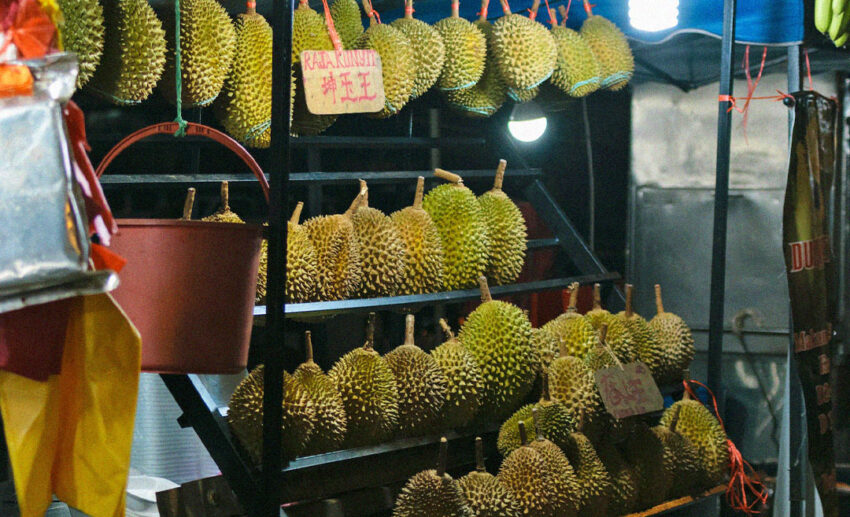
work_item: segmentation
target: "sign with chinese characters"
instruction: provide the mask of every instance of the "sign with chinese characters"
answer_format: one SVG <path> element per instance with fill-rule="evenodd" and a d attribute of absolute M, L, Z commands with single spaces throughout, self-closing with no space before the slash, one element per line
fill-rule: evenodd
<path fill-rule="evenodd" d="M 663 409 L 663 398 L 648 368 L 641 361 L 613 367 L 602 369 L 595 372 L 596 383 L 607 411 L 617 419 L 657 411 Z"/>
<path fill-rule="evenodd" d="M 374 113 L 384 109 L 385 99 L 380 56 L 375 50 L 362 50 L 328 51 L 307 50 L 301 53 L 302 75 L 307 106 L 310 112 L 317 115 L 326 114 Z"/>

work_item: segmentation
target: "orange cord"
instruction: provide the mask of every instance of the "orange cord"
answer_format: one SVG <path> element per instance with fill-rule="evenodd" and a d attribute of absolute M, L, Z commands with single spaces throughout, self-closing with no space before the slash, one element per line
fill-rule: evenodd
<path fill-rule="evenodd" d="M 807 76 L 809 84 L 809 89 L 814 91 L 812 76 L 810 63 L 808 50 L 804 47 L 804 52 L 807 71 Z"/>
<path fill-rule="evenodd" d="M 342 43 L 337 31 L 336 31 L 333 19 L 331 15 L 329 6 L 327 0 L 322 0 L 323 6 L 326 25 L 328 29 L 328 32 L 335 50 L 338 52 L 343 50 Z"/>

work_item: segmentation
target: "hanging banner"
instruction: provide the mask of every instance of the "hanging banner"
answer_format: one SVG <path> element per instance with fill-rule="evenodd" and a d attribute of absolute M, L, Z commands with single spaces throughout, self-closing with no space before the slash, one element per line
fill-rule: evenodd
<path fill-rule="evenodd" d="M 380 56 L 376 51 L 367 49 L 332 51 L 305 50 L 301 55 L 302 79 L 307 106 L 310 112 L 317 115 L 336 114 L 371 113 L 380 111 L 386 105 Z"/>
<path fill-rule="evenodd" d="M 836 102 L 812 91 L 794 93 L 795 111 L 783 220 L 783 243 L 791 306 L 794 355 L 796 359 L 806 406 L 809 456 L 825 517 L 838 517 L 832 405 L 832 390 L 830 386 L 831 349 L 837 292 L 829 225 L 830 203 L 835 166 L 835 130 Z"/>

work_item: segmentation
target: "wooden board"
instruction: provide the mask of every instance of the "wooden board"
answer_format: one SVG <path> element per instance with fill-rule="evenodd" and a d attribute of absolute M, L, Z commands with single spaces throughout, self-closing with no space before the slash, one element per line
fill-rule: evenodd
<path fill-rule="evenodd" d="M 687 496 L 668 501 L 643 511 L 629 514 L 623 517 L 646 517 L 664 514 L 669 511 L 690 505 L 702 499 L 718 494 L 723 493 L 726 489 L 726 485 L 720 485 L 695 496 Z"/>

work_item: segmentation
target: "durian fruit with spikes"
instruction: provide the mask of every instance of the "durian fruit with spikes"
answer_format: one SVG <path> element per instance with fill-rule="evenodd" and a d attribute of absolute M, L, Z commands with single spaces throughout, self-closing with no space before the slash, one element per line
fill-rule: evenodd
<path fill-rule="evenodd" d="M 383 82 L 385 94 L 385 107 L 373 116 L 380 118 L 387 118 L 398 113 L 409 101 L 413 92 L 417 72 L 416 67 L 416 57 L 413 46 L 406 34 L 389 24 L 377 23 L 370 4 L 364 0 L 364 9 L 370 20 L 370 25 L 357 41 L 354 46 L 359 49 L 367 49 L 376 50 L 381 60 Z"/>
<path fill-rule="evenodd" d="M 538 450 L 529 446 L 525 423 L 520 421 L 519 428 L 521 446 L 515 450 L 503 461 L 498 476 L 499 482 L 511 493 L 521 506 L 523 515 L 546 517 L 556 517 L 559 504 L 562 500 L 562 495 L 558 493 L 557 475 L 561 473 L 553 471 L 552 466 Z"/>
<path fill-rule="evenodd" d="M 669 493 L 670 497 L 680 497 L 694 493 L 705 485 L 704 476 L 697 449 L 689 439 L 677 432 L 678 417 L 681 407 L 677 407 L 674 411 L 668 424 L 655 426 L 651 429 L 661 441 L 664 447 L 664 456 L 665 464 L 669 466 L 672 473 L 672 481 Z"/>
<path fill-rule="evenodd" d="M 470 189 L 464 186 L 461 176 L 439 169 L 435 169 L 435 175 L 450 182 L 432 189 L 424 198 L 423 207 L 437 226 L 442 242 L 444 254 L 444 289 L 451 290 L 473 287 L 479 277 L 485 273 L 489 258 L 489 239 L 486 220 L 477 199 Z"/>
<path fill-rule="evenodd" d="M 539 452 L 553 473 L 554 484 L 558 497 L 555 503 L 555 514 L 559 516 L 568 516 L 577 515 L 579 494 L 582 489 L 572 466 L 562 450 L 557 444 L 544 437 L 543 429 L 548 427 L 542 418 L 542 408 L 534 407 L 532 411 L 532 422 L 537 436 L 528 445 Z"/>
<path fill-rule="evenodd" d="M 604 408 L 597 392 L 593 373 L 581 359 L 569 355 L 562 347 L 559 357 L 552 361 L 549 370 L 549 385 L 552 398 L 565 406 L 572 416 L 582 415 L 585 420 L 585 427 L 590 431 L 598 430 L 604 420 Z"/>
<path fill-rule="evenodd" d="M 414 343 L 414 316 L 410 313 L 406 318 L 405 343 L 383 357 L 394 374 L 399 397 L 399 417 L 398 434 L 402 437 L 413 437 L 427 434 L 437 429 L 446 399 L 448 382 L 442 368 L 432 356 L 426 353 Z"/>
<path fill-rule="evenodd" d="M 538 404 L 529 404 L 520 409 L 504 422 L 498 435 L 497 444 L 500 453 L 505 456 L 520 446 L 520 440 L 518 428 L 519 422 L 524 422 L 533 433 L 532 438 L 543 437 L 561 447 L 566 441 L 571 433 L 577 429 L 577 423 L 571 413 L 562 403 L 552 400 L 549 391 L 548 375 L 544 373 L 543 394 Z M 532 420 L 535 413 L 538 417 L 536 422 Z"/>
<path fill-rule="evenodd" d="M 610 437 L 606 437 L 595 446 L 597 455 L 611 478 L 611 492 L 608 505 L 608 516 L 617 517 L 637 511 L 638 494 L 637 479 L 635 472 L 622 455 Z"/>
<path fill-rule="evenodd" d="M 481 399 L 481 414 L 489 418 L 499 419 L 511 414 L 532 389 L 536 371 L 536 356 L 530 342 L 531 326 L 528 318 L 521 309 L 509 303 L 492 299 L 485 279 L 482 275 L 479 279 L 483 303 L 471 313 L 461 329 L 459 339 L 471 353 L 480 367 L 485 387 Z"/>
<path fill-rule="evenodd" d="M 373 349 L 374 335 L 374 313 L 371 313 L 367 330 L 367 338 L 363 347 L 352 350 L 339 359 L 329 372 L 329 376 L 336 386 L 342 399 L 346 414 L 348 418 L 347 433 L 344 445 L 348 447 L 355 447 L 380 443 L 392 437 L 397 429 L 399 413 L 399 395 L 393 371 L 382 357 Z"/>
<path fill-rule="evenodd" d="M 218 117 L 228 134 L 241 143 L 253 148 L 266 148 L 270 146 L 272 61 L 272 29 L 264 18 L 256 12 L 255 7 L 248 7 L 245 13 L 239 15 L 235 21 L 236 39 L 236 48 L 230 72 L 214 105 Z"/>
<path fill-rule="evenodd" d="M 445 62 L 438 83 L 439 88 L 444 91 L 461 90 L 473 87 L 481 78 L 484 71 L 487 48 L 487 44 L 484 34 L 470 22 L 459 16 L 459 0 L 452 0 L 450 16 L 437 22 L 434 27 L 441 35 L 445 49 Z"/>
<path fill-rule="evenodd" d="M 494 22 L 493 33 L 493 44 L 499 72 L 505 84 L 514 91 L 521 92 L 535 88 L 551 76 L 556 62 L 557 50 L 554 39 L 544 26 L 531 17 L 510 13 L 506 0 L 501 0 L 506 15 Z M 535 0 L 531 9 L 535 17 L 540 1 Z"/>
<path fill-rule="evenodd" d="M 411 100 L 418 98 L 430 89 L 436 82 L 441 74 L 445 58 L 445 49 L 442 38 L 435 28 L 420 20 L 413 18 L 413 0 L 405 0 L 405 16 L 394 21 L 390 24 L 407 36 L 412 46 L 415 65 L 415 71 L 412 91 L 410 96 Z"/>
<path fill-rule="evenodd" d="M 241 381 L 234 391 L 230 399 L 227 421 L 231 430 L 251 457 L 254 462 L 260 463 L 262 455 L 263 425 L 264 366 L 260 365 Z M 293 459 L 304 451 L 314 430 L 314 424 L 316 417 L 316 409 L 307 391 L 288 373 L 284 372 L 283 424 L 281 428 L 282 454 L 284 459 Z"/>
<path fill-rule="evenodd" d="M 302 0 L 294 12 L 292 36 L 292 64 L 293 84 L 294 88 L 291 92 L 291 133 L 295 136 L 310 136 L 319 134 L 332 125 L 337 119 L 337 115 L 316 115 L 310 112 L 307 106 L 300 62 L 302 52 L 306 50 L 335 50 L 328 32 L 324 16 L 311 8 L 306 0 Z"/>
<path fill-rule="evenodd" d="M 443 91 L 449 105 L 464 115 L 475 118 L 484 118 L 489 117 L 496 113 L 506 100 L 507 96 L 507 88 L 504 84 L 498 71 L 492 43 L 492 25 L 487 18 L 487 10 L 490 0 L 482 0 L 481 10 L 478 20 L 472 23 L 484 34 L 487 45 L 487 52 L 484 70 L 480 79 L 475 85 L 469 88 Z"/>
<path fill-rule="evenodd" d="M 361 16 L 360 6 L 356 0 L 334 0 L 330 8 L 331 16 L 336 30 L 345 49 L 348 50 L 355 48 L 355 43 L 364 31 Z"/>
<path fill-rule="evenodd" d="M 440 443 L 439 458 L 436 469 L 423 471 L 411 477 L 401 491 L 396 501 L 393 511 L 393 517 L 472 517 L 472 512 L 467 504 L 459 484 L 446 473 L 447 451 L 447 439 L 443 437 Z"/>
<path fill-rule="evenodd" d="M 603 325 L 607 325 L 607 330 L 606 337 L 608 346 L 613 350 L 619 360 L 624 363 L 629 363 L 637 360 L 637 355 L 631 335 L 624 323 L 609 312 L 601 307 L 600 284 L 594 284 L 593 297 L 593 309 L 589 311 L 585 314 L 585 319 L 590 323 L 594 330 L 599 331 Z"/>
<path fill-rule="evenodd" d="M 308 330 L 305 334 L 306 348 L 306 361 L 300 365 L 293 373 L 293 377 L 307 392 L 312 402 L 316 412 L 314 430 L 303 454 L 317 454 L 336 450 L 341 446 L 346 435 L 347 425 L 347 417 L 341 396 L 334 382 L 313 360 L 313 350 L 311 334 Z"/>
<path fill-rule="evenodd" d="M 180 0 L 180 36 L 181 52 L 182 104 L 183 108 L 208 106 L 216 99 L 230 70 L 236 47 L 236 33 L 227 11 L 215 0 Z M 176 99 L 175 78 L 175 42 L 174 19 L 167 20 L 165 25 L 168 48 L 165 73 L 159 87 L 168 100 L 173 103 Z"/>
<path fill-rule="evenodd" d="M 77 56 L 79 68 L 76 87 L 81 88 L 85 85 L 94 73 L 101 59 L 104 46 L 104 20 L 103 9 L 97 0 L 56 0 L 62 15 L 58 28 L 61 36 L 62 50 L 69 52 L 74 52 Z"/>
<path fill-rule="evenodd" d="M 659 383 L 673 383 L 682 380 L 682 372 L 689 368 L 695 354 L 694 341 L 689 327 L 681 317 L 669 312 L 665 312 L 662 300 L 660 285 L 656 284 L 655 289 L 657 313 L 648 324 L 655 332 L 660 347 L 665 350 L 666 364 Z"/>
<path fill-rule="evenodd" d="M 473 356 L 461 342 L 457 340 L 445 319 L 440 319 L 440 324 L 446 335 L 446 341 L 431 351 L 431 355 L 440 366 L 447 381 L 446 401 L 443 408 L 442 419 L 443 425 L 448 429 L 467 426 L 473 422 L 480 406 L 480 399 L 484 390 L 484 384 L 481 372 Z"/>
<path fill-rule="evenodd" d="M 391 214 L 391 218 L 396 227 L 404 243 L 403 273 L 398 290 L 398 294 L 420 294 L 440 291 L 443 285 L 443 262 L 444 258 L 442 242 L 438 228 L 430 216 L 422 207 L 424 188 L 424 178 L 420 176 L 417 182 L 416 192 L 413 205 Z"/>
<path fill-rule="evenodd" d="M 699 454 L 700 464 L 709 485 L 715 485 L 723 482 L 728 472 L 729 448 L 726 434 L 723 427 L 711 412 L 701 402 L 691 399 L 687 391 L 685 397 L 665 410 L 661 419 L 661 424 L 670 427 L 674 415 L 678 415 L 676 432 L 689 439 L 696 448 Z"/>
<path fill-rule="evenodd" d="M 360 206 L 354 211 L 351 218 L 359 249 L 361 273 L 361 282 L 357 294 L 365 298 L 395 295 L 404 276 L 405 264 L 404 260 L 405 246 L 397 227 L 390 218 L 379 210 L 368 206 L 368 191 L 365 181 L 360 180 L 362 190 L 367 192 Z"/>
<path fill-rule="evenodd" d="M 598 516 L 606 514 L 612 490 L 611 477 L 596 452 L 590 439 L 580 431 L 584 428 L 582 415 L 579 415 L 579 431 L 572 433 L 563 448 L 565 454 L 573 468 L 580 488 L 578 499 L 578 515 L 584 517 Z"/>
<path fill-rule="evenodd" d="M 570 302 L 567 312 L 548 322 L 542 328 L 556 337 L 567 352 L 563 355 L 569 355 L 582 359 L 587 352 L 595 346 L 598 340 L 596 331 L 576 310 L 579 286 L 577 282 L 569 285 L 570 293 Z"/>
<path fill-rule="evenodd" d="M 91 89 L 108 100 L 119 105 L 131 105 L 141 103 L 152 93 L 164 70 L 166 49 L 165 32 L 160 21 L 146 0 L 116 0 L 104 4 L 105 35 L 103 52 L 100 63 L 88 84 Z"/>
<path fill-rule="evenodd" d="M 523 216 L 516 204 L 506 195 L 502 189 L 505 171 L 507 164 L 505 160 L 500 160 L 495 176 L 493 188 L 479 197 L 478 201 L 486 221 L 490 247 L 489 252 L 489 262 L 487 268 L 486 275 L 496 285 L 511 283 L 517 279 L 524 265 L 527 246 L 527 227 Z"/>
<path fill-rule="evenodd" d="M 523 513 L 519 503 L 509 491 L 499 482 L 498 478 L 487 472 L 484 464 L 483 441 L 478 436 L 475 441 L 476 463 L 476 469 L 457 481 L 463 493 L 466 502 L 472 512 L 471 517 L 521 517 Z"/>
<path fill-rule="evenodd" d="M 541 328 L 533 328 L 531 336 L 531 343 L 536 355 L 537 369 L 535 384 L 531 394 L 535 396 L 542 393 L 542 378 L 544 373 L 550 366 L 553 360 L 559 356 L 560 352 L 560 343 L 558 339 L 548 331 Z"/>
<path fill-rule="evenodd" d="M 318 271 L 317 254 L 306 229 L 299 224 L 300 217 L 303 207 L 303 202 L 299 202 L 296 207 L 288 223 L 287 236 L 287 260 L 286 295 L 287 303 L 301 303 L 316 299 L 318 285 L 317 281 Z"/>
<path fill-rule="evenodd" d="M 601 410 L 605 408 L 599 391 L 594 383 L 594 394 L 592 407 L 600 409 L 587 426 L 586 433 L 595 438 L 604 435 L 618 442 L 624 440 L 632 430 L 637 421 L 635 417 L 620 419 L 615 418 L 607 412 Z M 599 344 L 587 353 L 584 361 L 590 371 L 595 372 L 602 369 L 614 367 L 622 367 L 622 363 L 608 344 L 607 337 L 608 325 L 603 325 L 599 333 Z"/>
<path fill-rule="evenodd" d="M 657 435 L 645 424 L 641 423 L 633 428 L 627 439 L 621 446 L 624 456 L 632 467 L 636 475 L 638 491 L 638 507 L 642 509 L 652 507 L 665 501 L 673 481 L 673 474 L 672 466 L 665 458 L 665 450 L 664 445 Z"/>
<path fill-rule="evenodd" d="M 662 378 L 667 367 L 668 360 L 655 332 L 645 319 L 632 310 L 633 286 L 627 283 L 625 287 L 626 305 L 625 310 L 615 315 L 618 320 L 625 324 L 627 331 L 631 334 L 637 359 L 647 366 L 657 382 Z"/>
<path fill-rule="evenodd" d="M 560 6 L 563 18 L 561 24 L 552 24 L 551 33 L 557 47 L 557 61 L 550 81 L 564 93 L 572 97 L 584 97 L 595 91 L 600 87 L 601 79 L 601 67 L 588 44 L 578 32 L 566 27 L 566 10 L 565 6 Z M 554 13 L 550 13 L 552 17 L 554 21 Z"/>
<path fill-rule="evenodd" d="M 580 31 L 580 35 L 590 48 L 600 65 L 601 71 L 601 87 L 611 90 L 620 90 L 628 84 L 634 72 L 634 60 L 632 52 L 625 36 L 615 24 L 602 16 L 594 15 L 590 12 L 588 0 L 584 0 L 588 13 L 588 18 L 584 21 Z"/>
<path fill-rule="evenodd" d="M 361 281 L 361 273 L 360 254 L 357 237 L 350 217 L 365 199 L 366 191 L 362 189 L 345 214 L 314 217 L 305 222 L 304 226 L 316 252 L 318 271 L 317 279 L 318 289 L 319 300 L 336 300 L 348 298 L 356 293 Z"/>
<path fill-rule="evenodd" d="M 507 91 L 507 95 L 509 98 L 517 103 L 523 103 L 528 102 L 534 99 L 538 96 L 539 92 L 539 87 L 536 87 L 524 90 L 509 88 Z"/>

